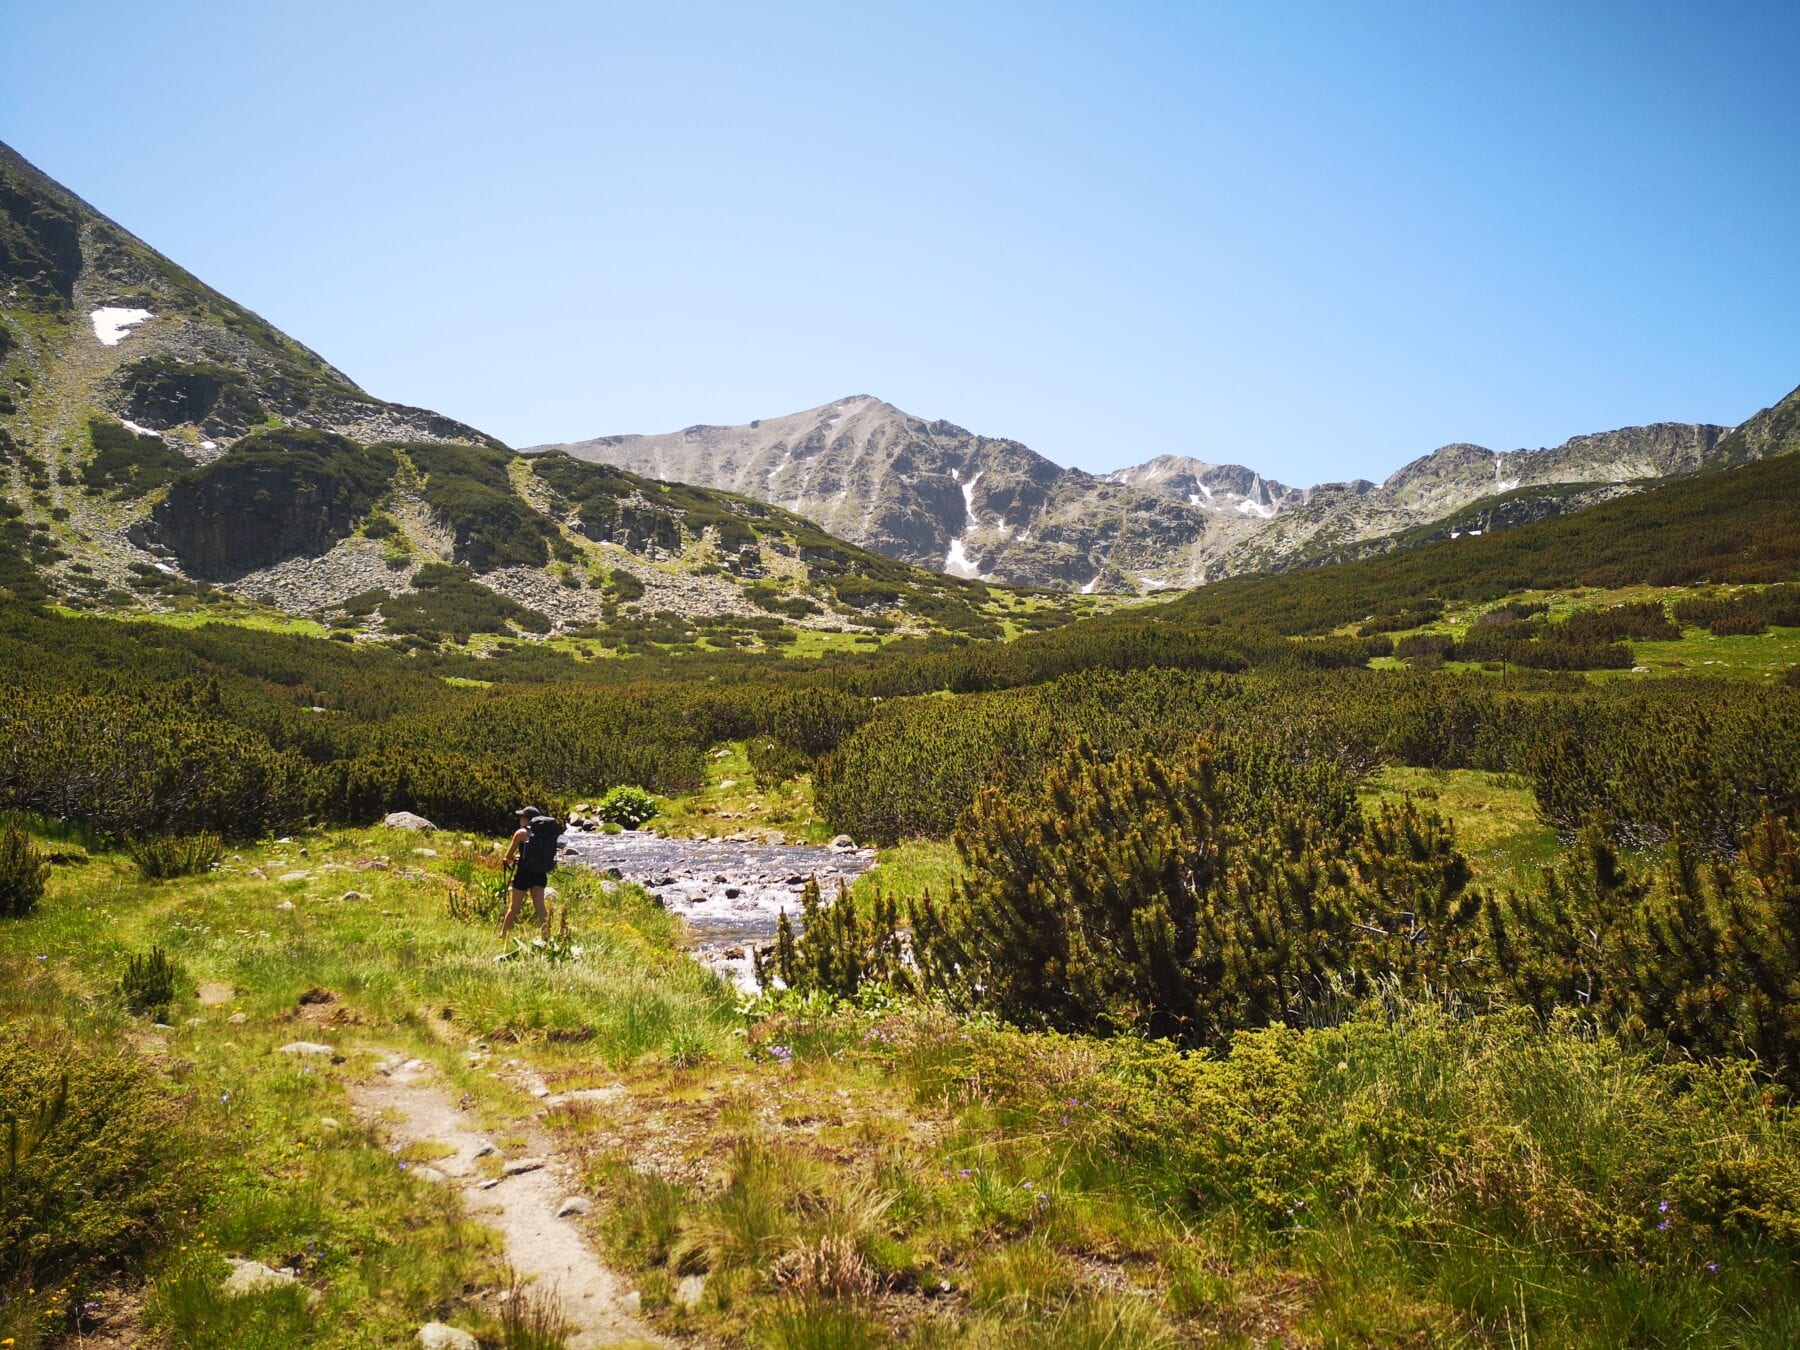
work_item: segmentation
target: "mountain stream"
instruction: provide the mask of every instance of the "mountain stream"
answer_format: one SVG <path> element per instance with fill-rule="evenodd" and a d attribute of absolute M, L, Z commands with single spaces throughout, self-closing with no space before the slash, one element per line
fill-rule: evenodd
<path fill-rule="evenodd" d="M 570 827 L 560 840 L 563 859 L 642 885 L 670 911 L 688 922 L 695 957 L 749 993 L 756 989 L 751 962 L 752 948 L 773 942 L 779 915 L 785 909 L 798 927 L 801 893 L 808 878 L 815 878 L 825 897 L 834 895 L 840 881 L 850 883 L 875 865 L 875 850 L 780 844 L 756 844 L 725 839 L 670 839 L 649 832 L 595 833 Z"/>

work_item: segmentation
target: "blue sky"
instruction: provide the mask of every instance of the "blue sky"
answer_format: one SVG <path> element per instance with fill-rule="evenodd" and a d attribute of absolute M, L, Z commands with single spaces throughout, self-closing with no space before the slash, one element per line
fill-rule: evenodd
<path fill-rule="evenodd" d="M 1291 483 L 1385 473 L 1454 439 L 1508 449 L 1653 419 L 1738 421 L 1800 382 L 1800 6 L 1793 3 L 1043 4 L 206 4 L 0 0 L 0 138 L 189 269 L 318 350 L 376 394 L 460 416 L 516 444 L 774 415 L 862 392 L 1100 471 L 1168 452 L 1248 463 Z"/>

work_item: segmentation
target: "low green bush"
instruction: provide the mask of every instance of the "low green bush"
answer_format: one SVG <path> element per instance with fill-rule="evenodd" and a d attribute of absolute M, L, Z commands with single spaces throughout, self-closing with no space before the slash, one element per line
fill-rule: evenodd
<path fill-rule="evenodd" d="M 162 947 L 153 947 L 149 953 L 130 956 L 116 989 L 132 1014 L 162 1014 L 174 1001 L 185 975 L 178 963 L 170 959 Z"/>
<path fill-rule="evenodd" d="M 32 913 L 43 895 L 50 865 L 33 845 L 31 838 L 17 819 L 9 816 L 4 831 L 0 831 L 0 918 L 22 918 Z"/>
<path fill-rule="evenodd" d="M 660 813 L 656 798 L 642 787 L 619 785 L 609 790 L 596 806 L 596 813 L 601 820 L 634 830 Z"/>
<path fill-rule="evenodd" d="M 203 1184 L 204 1168 L 183 1152 L 179 1107 L 130 1053 L 88 1038 L 46 1033 L 28 1023 L 0 1024 L 0 1291 L 68 1289 L 72 1295 L 40 1306 L 38 1332 L 67 1330 L 86 1287 L 108 1274 L 136 1268 L 167 1239 Z M 7 1315 L 8 1294 L 0 1292 L 0 1330 L 13 1330 Z"/>
<path fill-rule="evenodd" d="M 223 857 L 224 846 L 219 836 L 208 831 L 185 836 L 165 836 L 130 840 L 127 846 L 129 855 L 145 881 L 158 881 L 199 874 L 210 870 Z"/>

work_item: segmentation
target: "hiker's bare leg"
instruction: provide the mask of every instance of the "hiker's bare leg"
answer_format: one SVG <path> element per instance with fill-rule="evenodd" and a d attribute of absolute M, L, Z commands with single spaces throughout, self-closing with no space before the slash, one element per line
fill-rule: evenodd
<path fill-rule="evenodd" d="M 545 887 L 540 886 L 532 888 L 530 893 L 534 906 L 539 927 L 543 936 L 547 941 L 550 937 L 550 921 L 545 896 Z"/>
<path fill-rule="evenodd" d="M 500 938 L 505 939 L 514 923 L 527 895 L 526 891 L 514 888 L 510 893 L 510 903 L 503 920 Z M 538 906 L 541 913 L 542 907 L 541 898 Z"/>

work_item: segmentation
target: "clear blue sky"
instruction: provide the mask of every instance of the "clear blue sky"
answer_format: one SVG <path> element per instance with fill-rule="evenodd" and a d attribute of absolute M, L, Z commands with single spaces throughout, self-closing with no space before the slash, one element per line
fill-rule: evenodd
<path fill-rule="evenodd" d="M 1507 449 L 1652 419 L 1738 421 L 1800 382 L 1800 4 L 1548 3 L 768 4 L 57 3 L 0 0 L 0 137 L 150 243 L 322 353 L 374 393 L 465 418 L 515 444 L 777 415 L 861 391 L 1098 470 L 1171 451 L 1251 464 L 1292 483 L 1385 473 L 1452 439 Z"/>

